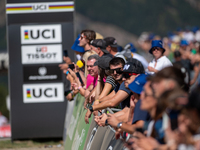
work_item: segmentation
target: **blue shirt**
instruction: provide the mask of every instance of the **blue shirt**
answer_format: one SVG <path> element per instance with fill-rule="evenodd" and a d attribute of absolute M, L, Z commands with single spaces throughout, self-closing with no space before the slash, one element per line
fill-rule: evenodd
<path fill-rule="evenodd" d="M 136 104 L 134 111 L 133 119 L 132 124 L 134 124 L 138 121 L 141 120 L 146 121 L 150 119 L 150 116 L 148 112 L 140 109 L 141 104 L 141 100 L 138 100 L 138 102 Z"/>
<path fill-rule="evenodd" d="M 130 95 L 124 100 L 120 103 L 120 105 L 122 109 L 126 107 L 130 107 L 130 97 L 132 94 L 130 90 L 126 88 L 125 87 L 124 83 L 123 81 L 121 85 L 118 83 L 114 90 L 115 90 L 116 94 L 119 90 L 122 90 L 126 92 L 128 93 L 126 94 Z"/>

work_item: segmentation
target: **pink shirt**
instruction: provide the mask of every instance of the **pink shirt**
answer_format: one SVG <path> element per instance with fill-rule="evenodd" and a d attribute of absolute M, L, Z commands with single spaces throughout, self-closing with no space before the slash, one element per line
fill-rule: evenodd
<path fill-rule="evenodd" d="M 87 77 L 86 90 L 92 83 L 94 86 L 94 88 L 97 84 L 98 80 L 98 75 L 96 78 L 92 76 L 89 74 L 88 73 Z M 106 80 L 104 77 L 103 81 L 105 82 Z"/>
<path fill-rule="evenodd" d="M 96 78 L 92 76 L 89 74 L 88 73 L 87 77 L 86 90 L 92 83 L 94 86 L 94 88 L 97 84 L 98 79 L 97 81 L 98 77 L 98 75 Z"/>

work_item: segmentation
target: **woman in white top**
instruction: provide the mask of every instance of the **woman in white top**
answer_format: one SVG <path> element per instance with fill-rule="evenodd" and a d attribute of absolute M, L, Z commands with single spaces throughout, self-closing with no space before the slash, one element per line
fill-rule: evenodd
<path fill-rule="evenodd" d="M 165 51 L 165 50 L 162 45 L 162 41 L 160 40 L 153 40 L 152 42 L 152 46 L 150 50 L 149 49 L 149 53 L 151 53 L 154 57 L 154 58 L 149 64 L 148 68 L 148 72 L 151 74 L 153 74 L 161 70 L 166 67 L 171 66 L 172 66 L 172 64 L 169 59 L 165 56 L 163 55 Z"/>

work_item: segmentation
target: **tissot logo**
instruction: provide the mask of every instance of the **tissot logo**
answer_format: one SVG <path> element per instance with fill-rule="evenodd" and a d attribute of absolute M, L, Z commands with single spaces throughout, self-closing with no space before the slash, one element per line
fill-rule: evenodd
<path fill-rule="evenodd" d="M 63 90 L 63 83 L 52 83 L 50 84 L 24 84 L 23 87 L 23 99 L 24 103 L 29 103 L 46 102 L 60 102 L 64 101 Z"/>
<path fill-rule="evenodd" d="M 62 45 L 58 44 L 57 45 L 53 45 L 39 46 L 22 46 L 22 64 L 31 64 L 48 63 L 61 63 L 62 61 Z"/>
<path fill-rule="evenodd" d="M 61 29 L 61 25 L 57 24 L 59 25 L 44 25 L 26 26 L 21 26 L 21 42 L 22 44 L 39 43 L 61 43 L 62 41 Z"/>

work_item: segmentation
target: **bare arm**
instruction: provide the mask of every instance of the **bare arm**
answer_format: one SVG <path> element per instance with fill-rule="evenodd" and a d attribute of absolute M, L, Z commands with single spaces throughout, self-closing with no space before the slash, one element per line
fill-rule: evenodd
<path fill-rule="evenodd" d="M 102 97 L 104 98 L 99 99 L 100 102 L 102 102 L 110 99 L 114 97 L 116 93 L 114 92 L 116 91 L 112 91 L 109 95 Z"/>
<path fill-rule="evenodd" d="M 118 112 L 114 113 L 114 116 L 118 118 L 117 119 L 121 122 L 127 122 L 128 121 L 128 117 L 130 109 L 131 108 L 125 107 L 124 109 Z"/>
<path fill-rule="evenodd" d="M 121 125 L 120 129 L 131 134 L 133 134 L 133 132 L 134 132 L 136 128 L 142 128 L 144 124 L 144 121 L 142 120 L 137 121 L 135 124 L 132 124 L 122 123 L 122 127 Z"/>
<path fill-rule="evenodd" d="M 109 83 L 105 83 L 103 90 L 99 96 L 99 99 L 101 99 L 106 96 L 108 95 L 112 88 L 112 85 Z"/>
<path fill-rule="evenodd" d="M 106 100 L 97 105 L 95 105 L 93 106 L 93 110 L 100 110 L 104 109 L 108 107 L 114 107 L 118 105 L 118 104 L 124 100 L 129 96 L 128 93 L 122 90 L 119 90 L 115 95 L 113 98 Z"/>

